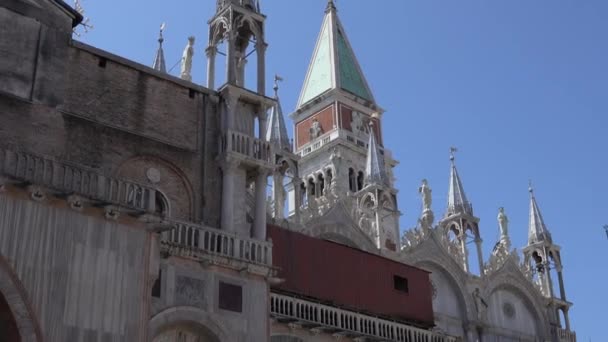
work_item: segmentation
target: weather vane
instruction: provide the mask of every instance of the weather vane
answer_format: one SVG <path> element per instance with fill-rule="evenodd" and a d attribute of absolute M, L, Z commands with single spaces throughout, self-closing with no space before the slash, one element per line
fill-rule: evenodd
<path fill-rule="evenodd" d="M 452 146 L 451 148 L 450 146 L 450 160 L 453 161 L 454 161 L 455 157 L 455 153 L 459 151 L 458 150 L 457 148 Z"/>
<path fill-rule="evenodd" d="M 274 87 L 275 93 L 277 93 L 279 88 L 279 82 L 281 82 L 285 80 L 280 76 L 277 74 L 275 74 L 274 79 Z"/>

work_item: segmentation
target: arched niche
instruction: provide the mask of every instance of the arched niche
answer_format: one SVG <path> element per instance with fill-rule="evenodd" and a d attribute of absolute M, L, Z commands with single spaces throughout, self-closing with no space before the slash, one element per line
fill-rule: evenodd
<path fill-rule="evenodd" d="M 194 220 L 193 199 L 193 194 L 192 187 L 186 176 L 180 168 L 165 160 L 150 156 L 137 156 L 127 160 L 119 166 L 115 173 L 116 178 L 128 180 L 154 187 L 158 189 L 156 206 L 162 206 L 166 217 L 183 220 Z"/>
<path fill-rule="evenodd" d="M 21 338 L 15 317 L 11 309 L 8 304 L 4 295 L 0 292 L 0 337 L 1 335 L 0 341 L 21 342 Z"/>
<path fill-rule="evenodd" d="M 489 324 L 493 329 L 495 333 L 506 337 L 501 340 L 510 341 L 506 336 L 510 336 L 515 341 L 535 341 L 536 337 L 542 335 L 541 329 L 539 327 L 539 318 L 530 300 L 523 294 L 521 290 L 511 286 L 500 286 L 493 291 L 487 300 L 488 305 L 487 310 L 487 320 Z"/>
<path fill-rule="evenodd" d="M 0 331 L 0 337 L 3 332 L 15 334 L 14 329 L 17 328 L 18 339 L 15 341 L 22 342 L 38 342 L 43 340 L 41 328 L 36 319 L 25 289 L 10 265 L 2 255 L 0 255 L 0 320 L 4 320 L 5 331 Z M 13 341 L 9 338 L 8 341 Z"/>
<path fill-rule="evenodd" d="M 192 307 L 174 307 L 165 310 L 155 315 L 149 322 L 149 336 L 152 342 L 228 342 L 229 338 L 223 325 L 208 314 L 200 309 Z"/>
<path fill-rule="evenodd" d="M 180 322 L 163 328 L 158 335 L 153 338 L 152 342 L 221 342 L 218 337 L 214 335 L 211 331 L 204 326 L 194 322 Z"/>
<path fill-rule="evenodd" d="M 430 275 L 433 299 L 433 309 L 437 326 L 443 331 L 453 336 L 465 337 L 465 333 L 463 326 L 467 316 L 466 305 L 463 294 L 455 279 L 442 267 L 430 262 L 423 262 L 417 265 L 432 273 Z"/>

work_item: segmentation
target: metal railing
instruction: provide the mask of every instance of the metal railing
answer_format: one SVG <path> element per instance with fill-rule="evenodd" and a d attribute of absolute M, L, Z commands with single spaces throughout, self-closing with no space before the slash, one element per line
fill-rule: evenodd
<path fill-rule="evenodd" d="M 86 198 L 139 211 L 154 212 L 156 200 L 156 189 L 128 181 L 107 177 L 95 171 L 66 162 L 62 162 L 49 158 L 28 153 L 5 150 L 0 149 L 0 174 L 13 180 L 37 185 L 45 188 L 63 193 L 80 195 Z"/>
<path fill-rule="evenodd" d="M 349 334 L 380 339 L 389 341 L 404 342 L 458 342 L 458 338 L 441 334 L 400 323 L 382 319 L 338 308 L 280 294 L 271 293 L 271 314 L 278 318 L 290 319 L 307 324 L 320 326 L 325 328 L 337 330 Z"/>
<path fill-rule="evenodd" d="M 186 257 L 202 258 L 207 255 L 214 255 L 267 266 L 272 266 L 272 244 L 268 242 L 240 237 L 235 234 L 215 229 L 187 223 L 176 222 L 174 229 L 161 233 L 161 246 L 171 255 Z"/>

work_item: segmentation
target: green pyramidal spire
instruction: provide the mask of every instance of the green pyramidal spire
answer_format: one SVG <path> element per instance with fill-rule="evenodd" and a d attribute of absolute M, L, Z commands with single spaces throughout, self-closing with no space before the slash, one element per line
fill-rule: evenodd
<path fill-rule="evenodd" d="M 343 27 L 337 15 L 336 9 L 332 2 L 332 6 L 328 6 L 326 12 L 321 29 L 308 70 L 298 103 L 298 108 L 320 95 L 332 89 L 341 89 L 362 99 L 375 103 L 373 96 L 346 35 Z"/>

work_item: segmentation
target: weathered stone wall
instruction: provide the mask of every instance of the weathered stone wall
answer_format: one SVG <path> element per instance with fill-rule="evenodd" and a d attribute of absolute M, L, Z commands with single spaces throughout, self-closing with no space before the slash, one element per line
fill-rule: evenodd
<path fill-rule="evenodd" d="M 98 170 L 105 175 L 119 177 L 158 187 L 168 200 L 172 218 L 201 222 L 214 227 L 219 227 L 221 173 L 215 160 L 218 149 L 217 95 L 207 89 L 165 74 L 161 74 L 147 67 L 77 42 L 70 43 L 68 34 L 61 30 L 41 28 L 44 22 L 24 16 L 6 8 L 0 9 L 0 27 L 3 31 L 0 44 L 0 69 L 3 79 L 0 89 L 0 148 L 16 151 L 20 150 L 64 160 Z M 160 171 L 160 180 L 153 181 L 146 174 L 151 168 Z M 40 32 L 45 30 L 56 33 L 54 38 Z M 57 37 L 60 33 L 66 35 L 61 40 Z"/>
<path fill-rule="evenodd" d="M 153 298 L 153 308 L 152 329 L 150 333 L 150 339 L 159 336 L 160 328 L 174 325 L 180 322 L 197 322 L 210 330 L 210 342 L 214 340 L 236 342 L 255 342 L 268 340 L 268 286 L 266 280 L 262 277 L 250 275 L 243 275 L 238 272 L 229 272 L 212 266 L 207 268 L 200 263 L 172 258 L 163 260 L 161 265 L 160 298 Z M 242 290 L 241 305 L 241 310 L 234 311 L 221 308 L 220 283 L 228 284 L 238 287 Z M 180 314 L 175 317 L 174 313 Z"/>
<path fill-rule="evenodd" d="M 27 301 L 35 313 L 34 320 L 39 324 L 46 341 L 136 341 L 143 338 L 142 325 L 148 320 L 144 292 L 146 288 L 146 273 L 148 269 L 149 234 L 142 227 L 105 220 L 102 215 L 89 215 L 69 209 L 63 200 L 48 199 L 45 203 L 17 197 L 22 194 L 0 194 L 0 256 L 7 261 L 27 293 Z"/>

